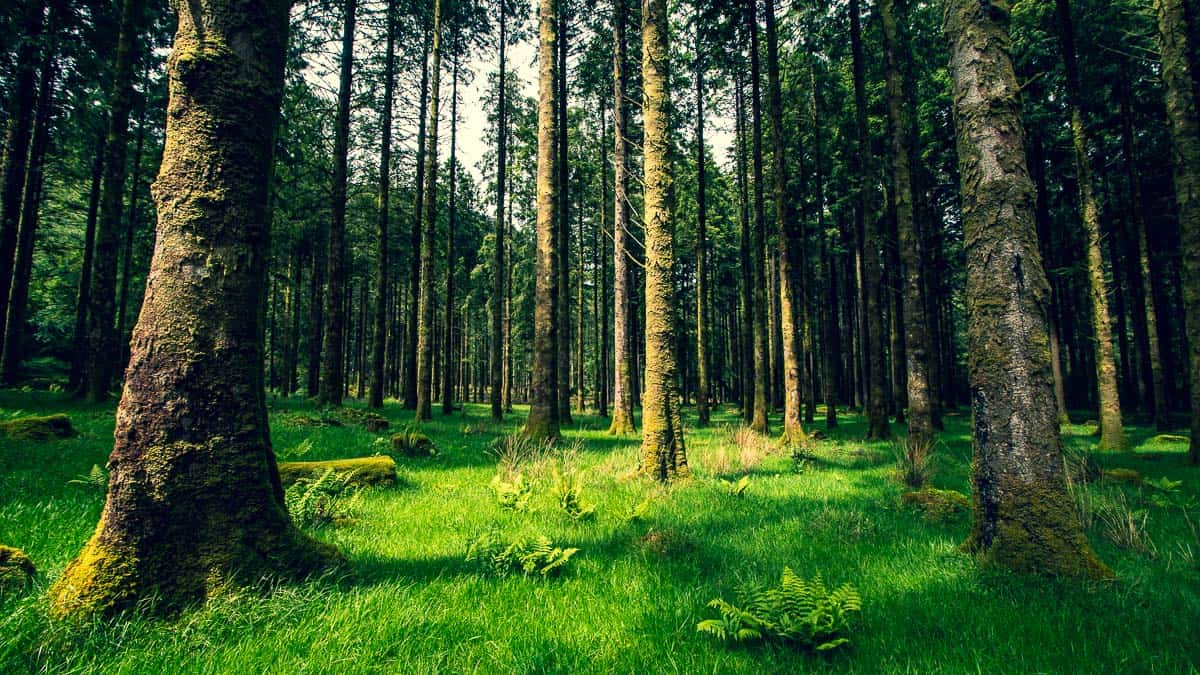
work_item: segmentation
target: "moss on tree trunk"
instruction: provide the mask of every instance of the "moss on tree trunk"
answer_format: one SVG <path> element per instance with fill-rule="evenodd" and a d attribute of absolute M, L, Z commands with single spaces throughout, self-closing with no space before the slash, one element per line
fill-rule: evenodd
<path fill-rule="evenodd" d="M 111 613 L 155 596 L 160 612 L 203 600 L 230 583 L 256 583 L 267 576 L 292 576 L 316 571 L 340 559 L 335 550 L 306 537 L 288 519 L 267 425 L 264 394 L 261 304 L 269 239 L 266 193 L 271 171 L 274 126 L 280 103 L 288 25 L 288 3 L 271 0 L 204 0 L 172 3 L 180 19 L 168 70 L 170 86 L 166 140 L 160 174 L 152 189 L 160 219 L 145 299 L 134 333 L 128 377 L 118 412 L 106 503 L 95 534 L 51 589 L 51 612 L 59 616 Z"/>
<path fill-rule="evenodd" d="M 964 548 L 986 560 L 1021 572 L 1069 576 L 1104 577 L 1111 574 L 1092 552 L 1066 490 L 1051 373 L 1047 311 L 1049 288 L 1038 249 L 1034 212 L 1034 190 L 1026 162 L 1019 90 L 1011 63 L 1007 5 L 969 0 L 950 0 L 946 3 L 944 30 L 950 46 L 967 272 L 968 348 L 974 443 L 973 486 L 973 528 Z"/>
<path fill-rule="evenodd" d="M 614 318 L 613 325 L 614 347 L 614 384 L 612 394 L 612 415 L 609 430 L 611 434 L 626 434 L 635 432 L 633 412 L 632 383 L 632 357 L 633 346 L 630 325 L 631 300 L 630 295 L 631 274 L 629 263 L 629 208 L 627 196 L 628 172 L 627 134 L 628 117 L 626 100 L 627 74 L 627 48 L 626 44 L 627 0 L 613 0 L 614 60 L 614 101 L 613 116 L 614 138 L 614 223 L 613 227 L 614 249 Z"/>

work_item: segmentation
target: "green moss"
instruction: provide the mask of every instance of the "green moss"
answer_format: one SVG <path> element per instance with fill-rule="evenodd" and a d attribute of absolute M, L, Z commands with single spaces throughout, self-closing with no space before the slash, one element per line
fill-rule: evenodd
<path fill-rule="evenodd" d="M 1160 434 L 1152 437 L 1152 442 L 1158 444 L 1164 444 L 1181 443 L 1185 444 L 1189 443 L 1189 438 L 1181 435 L 1167 434 Z"/>
<path fill-rule="evenodd" d="M 436 446 L 428 436 L 420 432 L 410 430 L 392 435 L 390 441 L 392 452 L 407 457 L 431 457 L 437 454 Z"/>
<path fill-rule="evenodd" d="M 11 586 L 21 586 L 36 574 L 36 568 L 28 556 L 22 550 L 0 544 L 0 589 Z"/>
<path fill-rule="evenodd" d="M 0 434 L 19 439 L 42 441 L 54 438 L 69 438 L 78 435 L 66 414 L 55 414 L 47 416 L 24 417 L 0 422 Z"/>
<path fill-rule="evenodd" d="M 967 496 L 954 490 L 944 490 L 933 488 L 925 488 L 903 494 L 901 500 L 903 504 L 921 511 L 925 520 L 932 522 L 947 522 L 963 516 L 970 511 L 971 503 Z"/>
<path fill-rule="evenodd" d="M 1139 472 L 1135 470 L 1126 468 L 1116 468 L 1103 471 L 1103 475 L 1106 480 L 1138 486 L 1143 485 L 1143 479 Z"/>
<path fill-rule="evenodd" d="M 385 455 L 359 458 L 324 461 L 298 462 L 284 462 L 279 464 L 280 482 L 286 487 L 302 479 L 318 479 L 328 470 L 332 469 L 336 474 L 350 474 L 349 484 L 360 486 L 391 486 L 397 483 L 396 463 L 391 457 Z"/>

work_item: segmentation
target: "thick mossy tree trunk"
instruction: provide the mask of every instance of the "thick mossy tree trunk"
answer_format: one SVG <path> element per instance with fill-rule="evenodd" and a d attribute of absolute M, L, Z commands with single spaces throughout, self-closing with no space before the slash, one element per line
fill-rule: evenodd
<path fill-rule="evenodd" d="M 202 600 L 230 585 L 313 572 L 339 560 L 336 550 L 307 538 L 289 521 L 268 430 L 262 374 L 262 300 L 269 243 L 268 189 L 273 152 L 273 132 L 281 100 L 289 3 L 275 0 L 204 0 L 172 3 L 180 18 L 168 71 L 170 86 L 166 138 L 160 174 L 153 188 L 159 219 L 156 246 L 117 420 L 106 503 L 96 533 L 51 589 L 51 611 L 58 616 L 110 613 L 153 598 L 161 612 Z"/>
<path fill-rule="evenodd" d="M 114 323 L 116 287 L 116 262 L 125 183 L 128 122 L 134 99 L 133 82 L 144 0 L 123 0 L 122 5 L 120 30 L 113 72 L 113 86 L 111 94 L 102 193 L 97 227 L 92 286 L 90 293 L 88 354 L 86 398 L 94 403 L 107 399 L 113 379 L 113 365 L 117 359 L 117 337 Z"/>
<path fill-rule="evenodd" d="M 387 343 L 387 313 L 390 288 L 389 283 L 389 227 L 392 119 L 395 77 L 396 0 L 388 0 L 386 11 L 386 44 L 384 74 L 384 94 L 381 113 L 380 171 L 377 202 L 378 210 L 378 219 L 375 286 L 376 292 L 374 307 L 369 407 L 382 408 L 385 386 L 384 366 Z"/>
<path fill-rule="evenodd" d="M 859 0 L 850 0 L 849 8 L 855 105 L 855 131 L 858 155 L 855 180 L 858 202 L 855 213 L 857 229 L 863 236 L 860 260 L 863 303 L 860 313 L 863 336 L 861 342 L 867 379 L 866 400 L 868 419 L 868 439 L 885 440 L 891 437 L 887 410 L 884 348 L 885 340 L 885 325 L 883 320 L 882 241 L 879 224 L 874 214 L 872 189 L 870 181 L 870 144 L 867 123 L 867 102 L 865 90 L 865 66 L 861 30 L 861 10 Z"/>
<path fill-rule="evenodd" d="M 429 91 L 429 53 L 431 46 L 432 34 L 426 21 L 420 90 L 419 113 L 414 191 L 415 195 L 410 236 L 410 271 L 404 366 L 403 405 L 405 409 L 416 409 L 418 396 L 417 369 L 419 308 L 420 304 L 421 272 L 419 253 L 421 247 L 425 192 L 425 162 Z"/>
<path fill-rule="evenodd" d="M 757 1 L 752 1 L 746 4 L 746 29 L 750 39 L 751 85 L 753 200 L 753 223 L 750 234 L 751 301 L 749 307 L 752 312 L 754 383 L 752 429 L 763 434 L 769 433 L 770 378 L 771 374 L 767 314 L 771 311 L 767 303 L 765 259 L 765 218 L 763 174 L 760 67 L 758 34 Z"/>
<path fill-rule="evenodd" d="M 1197 102 L 1194 96 L 1194 74 L 1189 65 L 1190 50 L 1187 17 L 1183 0 L 1155 0 L 1158 23 L 1158 35 L 1163 67 L 1167 113 L 1170 125 L 1173 153 L 1175 194 L 1181 233 L 1182 281 L 1191 387 L 1191 428 L 1190 459 L 1193 464 L 1200 464 L 1200 120 L 1197 115 Z"/>
<path fill-rule="evenodd" d="M 614 260 L 613 294 L 614 378 L 612 396 L 612 415 L 609 430 L 610 434 L 626 434 L 634 432 L 632 380 L 633 338 L 630 328 L 631 320 L 631 281 L 629 235 L 630 219 L 627 195 L 628 179 L 628 152 L 627 143 L 628 111 L 626 102 L 628 69 L 627 58 L 626 31 L 628 19 L 627 0 L 613 0 L 614 62 L 613 124 L 614 130 L 614 222 L 613 226 Z"/>
<path fill-rule="evenodd" d="M 803 263 L 803 231 L 792 211 L 788 183 L 787 151 L 784 134 L 777 27 L 773 0 L 765 3 L 765 33 L 767 42 L 768 112 L 770 122 L 774 175 L 774 199 L 778 240 L 780 324 L 783 371 L 784 408 L 783 417 L 783 443 L 799 443 L 805 439 L 802 422 L 802 387 L 805 381 L 804 368 L 802 306 L 805 297 L 801 267 Z"/>
<path fill-rule="evenodd" d="M 642 19 L 644 144 L 644 213 L 646 253 L 645 268 L 646 339 L 645 386 L 643 401 L 643 441 L 639 468 L 644 475 L 665 482 L 687 475 L 688 471 L 676 378 L 677 374 L 673 275 L 674 261 L 674 225 L 670 202 L 673 178 L 670 164 L 668 11 L 666 0 L 643 0 Z"/>
<path fill-rule="evenodd" d="M 895 197 L 894 201 L 900 264 L 899 277 L 901 284 L 905 342 L 908 414 L 908 444 L 913 447 L 928 446 L 934 439 L 928 367 L 929 339 L 922 289 L 920 237 L 915 219 L 910 160 L 913 140 L 910 135 L 913 125 L 907 114 L 906 97 L 905 65 L 909 59 L 907 43 L 902 37 L 895 0 L 880 0 L 879 6 L 884 40 L 888 113 L 892 134 L 892 172 Z"/>
<path fill-rule="evenodd" d="M 556 174 L 557 146 L 555 136 L 555 89 L 558 68 L 557 49 L 557 4 L 555 0 L 539 0 L 539 73 L 537 190 L 534 337 L 534 358 L 531 385 L 530 411 L 524 433 L 531 438 L 555 440 L 559 437 L 558 358 L 559 260 L 556 216 L 557 182 Z"/>
<path fill-rule="evenodd" d="M 1112 575 L 1091 551 L 1066 488 L 1051 374 L 1047 322 L 1049 288 L 1038 249 L 1034 210 L 1035 191 L 1026 166 L 1019 87 L 1011 64 L 1007 5 L 976 0 L 947 0 L 943 27 L 949 46 L 961 189 L 967 284 L 969 370 L 974 439 L 973 488 L 974 510 L 972 531 L 964 547 L 989 562 L 1021 572 L 1068 576 L 1105 577 Z"/>
<path fill-rule="evenodd" d="M 499 421 L 503 419 L 503 390 L 504 382 L 503 355 L 505 342 L 503 308 L 506 273 L 505 262 L 505 199 L 507 151 L 507 92 L 506 51 L 507 44 L 506 1 L 499 2 L 499 62 L 497 114 L 496 219 L 494 234 L 495 240 L 492 265 L 492 287 L 489 302 L 491 329 L 491 341 L 489 347 L 489 375 L 491 414 L 493 420 Z"/>
<path fill-rule="evenodd" d="M 696 277 L 696 292 L 697 405 L 697 421 L 699 426 L 707 426 L 710 422 L 709 400 L 710 396 L 707 325 L 708 321 L 707 300 L 708 287 L 707 240 L 706 150 L 704 139 L 705 116 L 704 111 L 704 63 L 703 44 L 700 37 L 701 5 L 696 1 L 696 56 L 694 66 L 694 77 L 696 100 L 697 224 Z"/>
<path fill-rule="evenodd" d="M 1081 82 L 1076 56 L 1069 0 L 1056 0 L 1060 47 L 1063 57 L 1080 207 L 1086 238 L 1086 255 L 1091 303 L 1100 427 L 1099 448 L 1103 450 L 1124 450 L 1128 448 L 1123 429 L 1107 287 L 1103 262 L 1100 202 L 1095 192 L 1093 170 L 1087 150 L 1093 146 L 1083 119 Z"/>
<path fill-rule="evenodd" d="M 421 229 L 419 255 L 420 275 L 417 325 L 416 362 L 417 393 L 415 419 L 419 421 L 429 420 L 432 416 L 435 314 L 433 291 L 434 286 L 437 206 L 438 133 L 440 90 L 442 1 L 435 0 L 432 21 L 432 56 L 425 156 L 424 212 L 421 218 Z"/>

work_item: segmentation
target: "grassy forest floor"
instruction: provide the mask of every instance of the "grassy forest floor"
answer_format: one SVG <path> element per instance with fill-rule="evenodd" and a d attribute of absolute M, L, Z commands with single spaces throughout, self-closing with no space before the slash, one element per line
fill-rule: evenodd
<path fill-rule="evenodd" d="M 0 417 L 65 411 L 81 433 L 74 439 L 37 443 L 0 438 L 0 542 L 25 549 L 40 569 L 33 585 L 0 596 L 0 672 L 504 672 L 795 672 L 800 670 L 950 672 L 1195 672 L 1200 666 L 1200 543 L 1180 508 L 1155 504 L 1158 489 L 1109 480 L 1087 486 L 1092 542 L 1118 576 L 1113 583 L 1053 582 L 980 569 L 956 548 L 968 532 L 968 516 L 934 522 L 901 505 L 892 445 L 861 443 L 866 424 L 851 413 L 799 463 L 769 444 L 735 444 L 736 411 L 722 408 L 708 430 L 687 424 L 692 479 L 668 490 L 631 477 L 639 440 L 608 435 L 602 418 L 581 415 L 565 433 L 565 453 L 524 468 L 535 487 L 531 513 L 504 511 L 488 485 L 498 469 L 492 441 L 519 428 L 522 412 L 496 427 L 480 405 L 423 425 L 441 453 L 425 460 L 399 457 L 401 486 L 362 492 L 350 523 L 320 528 L 315 535 L 338 546 L 351 562 L 350 572 L 260 594 L 234 592 L 172 622 L 137 618 L 78 625 L 46 618 L 46 589 L 90 535 L 102 508 L 103 488 L 69 482 L 105 461 L 112 444 L 113 406 L 91 407 L 52 393 L 2 391 Z M 863 608 L 849 648 L 826 658 L 776 646 L 728 648 L 694 629 L 714 597 L 733 599 L 744 582 L 774 582 L 785 565 L 806 577 L 820 573 L 831 586 L 851 581 L 861 591 Z M 546 534 L 558 545 L 580 548 L 560 578 L 490 577 L 464 560 L 467 538 L 497 525 L 505 533 Z M 271 400 L 272 435 L 280 461 L 372 455 L 379 437 L 357 426 L 331 427 L 306 425 L 315 410 L 304 400 Z M 1127 428 L 1135 452 L 1096 456 L 1100 465 L 1183 482 L 1178 502 L 1200 496 L 1200 470 L 1186 465 L 1186 443 L 1137 426 Z M 971 449 L 968 416 L 947 416 L 936 459 L 935 486 L 966 491 Z M 576 522 L 559 509 L 550 492 L 554 466 L 565 461 L 583 477 L 584 499 L 597 507 L 594 519 Z M 1089 426 L 1069 426 L 1063 430 L 1068 448 L 1086 449 L 1094 442 Z M 396 431 L 412 416 L 391 401 L 384 412 Z M 739 498 L 722 481 L 746 475 L 751 484 Z M 650 498 L 644 517 L 630 522 L 630 509 Z"/>

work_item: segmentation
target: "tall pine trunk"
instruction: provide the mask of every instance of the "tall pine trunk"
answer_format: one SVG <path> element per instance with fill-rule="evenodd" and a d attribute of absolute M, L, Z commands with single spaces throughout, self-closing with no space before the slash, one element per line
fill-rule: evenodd
<path fill-rule="evenodd" d="M 710 393 L 707 325 L 708 321 L 707 303 L 708 281 L 707 205 L 706 200 L 707 174 L 704 135 L 705 118 L 704 111 L 704 48 L 700 36 L 701 6 L 696 2 L 696 56 L 694 66 L 696 102 L 697 222 L 696 273 L 696 311 L 697 407 L 698 426 L 707 426 L 710 422 Z"/>
<path fill-rule="evenodd" d="M 443 367 L 442 412 L 446 415 L 452 414 L 454 407 L 454 397 L 459 369 L 455 356 L 456 337 L 460 337 L 457 331 L 455 308 L 455 241 L 457 221 L 457 110 L 459 67 L 459 60 L 455 43 L 452 68 L 451 127 L 450 144 L 448 213 L 447 260 L 447 279 L 444 316 L 445 338 Z"/>
<path fill-rule="evenodd" d="M 72 344 L 73 348 L 71 367 L 67 389 L 75 395 L 82 395 L 87 357 L 88 329 L 88 319 L 96 228 L 100 201 L 107 134 L 105 130 L 99 135 L 92 163 L 91 178 L 79 283 L 77 294 Z"/>
<path fill-rule="evenodd" d="M 396 0 L 388 0 L 386 11 L 386 46 L 384 72 L 384 95 L 381 113 L 380 170 L 377 202 L 377 239 L 374 316 L 372 331 L 371 374 L 368 406 L 375 408 L 382 408 L 385 390 L 384 366 L 387 343 L 387 310 L 390 291 L 389 276 L 389 225 L 392 127 L 395 75 Z"/>
<path fill-rule="evenodd" d="M 420 258 L 420 275 L 417 326 L 416 366 L 417 392 L 415 417 L 418 421 L 431 420 L 434 376 L 434 350 L 435 312 L 433 294 L 435 267 L 435 243 L 437 209 L 438 131 L 440 91 L 442 0 L 435 0 L 432 21 L 432 57 L 425 157 L 424 213 L 422 217 L 419 254 Z"/>
<path fill-rule="evenodd" d="M 768 407 L 770 403 L 770 379 L 772 370 L 770 361 L 767 313 L 771 311 L 767 303 L 767 279 L 765 267 L 765 227 L 762 142 L 760 67 L 758 33 L 757 0 L 751 0 L 746 7 L 746 25 L 750 43 L 753 195 L 753 222 L 750 234 L 751 301 L 753 342 L 754 386 L 752 429 L 763 434 L 769 433 Z"/>
<path fill-rule="evenodd" d="M 614 218 L 613 227 L 614 255 L 613 301 L 614 309 L 614 381 L 612 401 L 613 409 L 609 432 L 613 434 L 625 434 L 634 432 L 633 401 L 633 337 L 631 329 L 631 282 L 629 234 L 630 223 L 627 191 L 628 183 L 627 133 L 628 111 L 626 99 L 628 74 L 626 32 L 628 18 L 626 0 L 614 0 L 614 82 L 613 97 L 614 157 Z"/>
<path fill-rule="evenodd" d="M 418 391 L 417 372 L 418 332 L 421 278 L 420 250 L 425 193 L 425 162 L 429 93 L 429 54 L 433 37 L 426 19 L 420 90 L 419 113 L 414 191 L 415 195 L 410 236 L 410 268 L 406 342 L 404 353 L 404 409 L 417 409 Z"/>
<path fill-rule="evenodd" d="M 495 421 L 503 420 L 503 390 L 505 381 L 503 363 L 505 341 L 503 307 L 506 275 L 505 256 L 505 191 L 507 176 L 507 81 L 506 62 L 507 32 L 507 9 L 505 0 L 499 2 L 499 62 L 497 120 L 496 208 L 495 239 L 492 269 L 492 286 L 489 304 L 491 320 L 491 342 L 489 346 L 489 375 L 491 416 Z"/>

